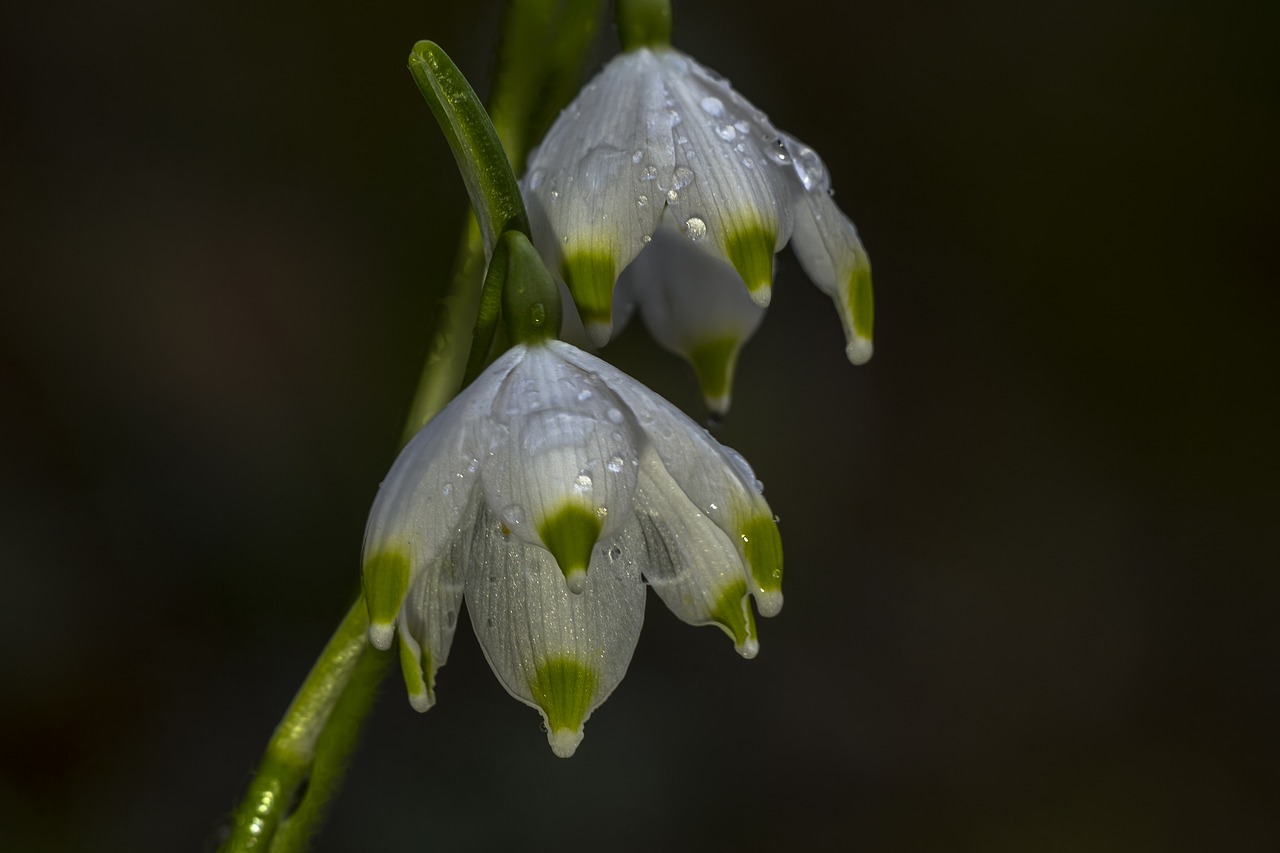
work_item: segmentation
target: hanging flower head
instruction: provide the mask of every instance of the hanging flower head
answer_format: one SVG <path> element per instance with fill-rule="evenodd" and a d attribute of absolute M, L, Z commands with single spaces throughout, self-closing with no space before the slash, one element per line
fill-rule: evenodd
<path fill-rule="evenodd" d="M 770 303 L 775 253 L 790 242 L 808 276 L 833 299 L 845 330 L 848 358 L 855 364 L 865 363 L 872 355 L 872 296 L 869 259 L 849 218 L 834 204 L 828 171 L 814 150 L 774 127 L 766 115 L 731 88 L 726 80 L 660 40 L 620 53 L 566 108 L 529 160 L 522 190 L 534 224 L 535 243 L 550 268 L 559 272 L 571 292 L 592 343 L 604 345 L 615 332 L 615 321 L 630 315 L 625 309 L 614 314 L 615 286 L 621 272 L 639 256 L 675 253 L 675 244 L 657 236 L 665 221 L 688 243 L 731 268 L 754 303 L 762 308 Z M 755 328 L 748 323 L 741 326 L 721 380 L 731 374 L 737 347 Z M 715 322 L 714 312 L 704 312 L 684 323 Z"/>
<path fill-rule="evenodd" d="M 364 545 L 364 580 L 374 646 L 388 650 L 398 634 L 400 659 L 412 706 L 424 711 L 433 704 L 435 675 L 446 660 L 463 598 L 490 666 L 509 693 L 542 712 L 553 752 L 570 756 L 581 740 L 584 721 L 623 679 L 644 619 L 645 581 L 685 623 L 717 625 L 732 638 L 739 653 L 750 659 L 759 650 L 750 598 L 765 617 L 781 609 L 781 543 L 772 515 L 749 465 L 670 404 L 610 365 L 559 340 L 518 345 L 500 357 L 407 445 L 384 482 L 372 509 Z"/>

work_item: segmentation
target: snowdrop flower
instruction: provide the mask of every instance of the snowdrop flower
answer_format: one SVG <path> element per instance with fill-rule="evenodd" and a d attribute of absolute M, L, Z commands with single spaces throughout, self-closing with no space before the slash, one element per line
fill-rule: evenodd
<path fill-rule="evenodd" d="M 814 150 L 772 126 L 767 116 L 731 88 L 726 80 L 673 48 L 663 46 L 632 49 L 615 57 L 562 114 L 530 158 L 522 189 L 533 222 L 535 242 L 546 263 L 566 281 L 592 342 L 603 346 L 614 332 L 614 286 L 620 272 L 645 252 L 663 252 L 655 233 L 669 216 L 687 241 L 733 268 L 757 306 L 767 306 L 771 294 L 774 254 L 790 242 L 808 276 L 833 299 L 845 330 L 849 360 L 859 365 L 872 355 L 872 296 L 869 260 L 852 223 L 834 203 L 828 171 Z"/>
<path fill-rule="evenodd" d="M 553 752 L 569 757 L 581 741 L 584 722 L 622 680 L 640 633 L 648 583 L 683 622 L 723 628 L 744 658 L 758 652 L 751 598 L 763 617 L 781 610 L 781 546 L 773 516 L 749 465 L 670 404 L 607 363 L 558 340 L 512 347 L 408 443 L 383 483 L 370 514 L 364 546 L 364 586 L 371 617 L 370 641 L 382 650 L 397 642 L 411 705 L 422 712 L 435 703 L 435 674 L 446 661 L 463 598 L 491 668 L 511 695 L 541 711 Z"/>

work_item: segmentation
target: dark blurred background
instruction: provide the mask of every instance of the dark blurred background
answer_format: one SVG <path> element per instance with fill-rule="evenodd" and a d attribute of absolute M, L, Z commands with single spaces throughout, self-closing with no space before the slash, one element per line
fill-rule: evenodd
<path fill-rule="evenodd" d="M 554 759 L 533 711 L 506 697 L 464 625 L 428 716 L 414 714 L 390 677 L 317 850 L 807 849 L 1030 851 L 1269 850 L 1277 843 L 1278 584 L 1276 227 L 1280 220 L 1277 114 L 1280 5 L 1264 2 L 856 3 L 676 2 L 676 44 L 716 70 L 828 161 L 842 207 L 857 223 L 876 265 L 877 355 L 866 368 L 849 366 L 833 308 L 784 252 L 773 307 L 742 361 L 734 410 L 717 435 L 751 460 L 780 519 L 787 551 L 786 610 L 761 624 L 762 654 L 745 663 L 718 631 L 682 626 L 655 598 L 628 678 L 591 720 L 576 758 Z M 391 460 L 423 356 L 435 300 L 450 268 L 465 196 L 445 145 L 404 64 L 415 39 L 436 39 L 485 92 L 499 17 L 498 3 L 141 3 L 71 7 L 29 3 L 0 12 L 0 376 L 0 539 L 4 616 L 0 621 L 0 847 L 6 850 L 200 850 L 235 805 L 278 717 L 358 588 L 358 557 L 367 508 Z M 690 373 L 634 327 L 606 355 L 701 418 Z M 617 48 L 606 25 L 591 70 Z"/>

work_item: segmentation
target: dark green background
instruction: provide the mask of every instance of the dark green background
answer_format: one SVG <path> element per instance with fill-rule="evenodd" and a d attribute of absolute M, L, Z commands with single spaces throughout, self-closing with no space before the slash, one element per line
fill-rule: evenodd
<path fill-rule="evenodd" d="M 773 307 L 743 359 L 734 410 L 718 436 L 751 460 L 781 521 L 787 556 L 786 609 L 761 625 L 761 656 L 744 663 L 719 632 L 682 625 L 655 600 L 628 678 L 592 719 L 577 757 L 554 759 L 533 711 L 506 697 L 464 625 L 439 681 L 440 706 L 420 718 L 389 680 L 318 850 L 693 849 L 1076 851 L 1264 850 L 1278 838 L 1277 467 L 1278 18 L 1275 3 L 1082 2 L 754 3 L 678 2 L 675 43 L 727 76 L 777 122 L 821 152 L 876 264 L 877 356 L 850 368 L 833 308 L 784 252 Z M 470 12 L 436 3 L 29 4 L 0 13 L 0 367 L 1 375 L 0 848 L 196 851 L 234 805 L 278 716 L 354 593 L 366 510 L 391 459 L 422 357 L 435 296 L 449 269 L 465 195 L 443 142 L 404 65 L 415 39 L 438 40 L 484 91 L 498 19 L 496 3 Z M 605 354 L 700 417 L 689 373 L 635 328 Z M 593 69 L 615 49 L 606 30 Z"/>

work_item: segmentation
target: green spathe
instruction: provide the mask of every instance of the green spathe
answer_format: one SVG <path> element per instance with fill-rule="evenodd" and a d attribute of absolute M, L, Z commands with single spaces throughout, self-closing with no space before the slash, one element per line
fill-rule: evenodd
<path fill-rule="evenodd" d="M 593 706 L 599 681 L 599 674 L 594 670 L 569 656 L 550 657 L 537 667 L 529 686 L 534 699 L 545 715 L 548 732 L 548 739 L 555 754 L 560 757 L 570 757 L 581 741 L 583 724 Z"/>
<path fill-rule="evenodd" d="M 538 527 L 538 533 L 545 547 L 553 555 L 573 592 L 580 592 L 585 580 L 593 549 L 602 529 L 602 520 L 595 512 L 578 503 L 567 502 L 545 516 Z"/>

